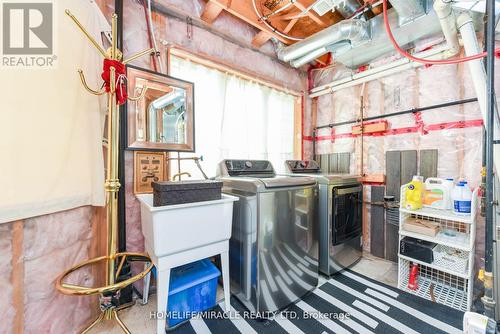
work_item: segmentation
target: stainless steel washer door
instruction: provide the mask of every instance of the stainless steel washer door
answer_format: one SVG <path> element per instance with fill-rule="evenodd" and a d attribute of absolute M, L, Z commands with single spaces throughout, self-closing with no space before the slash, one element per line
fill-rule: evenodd
<path fill-rule="evenodd" d="M 317 213 L 316 203 L 317 187 L 286 189 L 258 194 L 259 225 L 258 230 L 258 248 L 259 258 L 257 281 L 258 279 L 258 312 L 273 312 L 282 308 L 299 299 L 306 293 L 316 287 L 318 283 L 318 246 L 319 228 L 316 217 Z"/>

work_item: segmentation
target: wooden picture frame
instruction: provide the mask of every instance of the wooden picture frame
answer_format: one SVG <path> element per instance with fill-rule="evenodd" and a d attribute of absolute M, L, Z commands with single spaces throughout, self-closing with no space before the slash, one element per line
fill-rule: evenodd
<path fill-rule="evenodd" d="M 193 83 L 134 66 L 127 65 L 127 86 L 129 96 L 136 96 L 144 87 L 148 88 L 144 98 L 134 101 L 128 101 L 126 105 L 126 130 L 127 146 L 128 150 L 156 151 L 195 152 L 195 130 L 194 95 L 194 87 Z M 182 125 L 179 132 L 178 123 L 165 128 L 164 126 L 174 122 L 164 121 L 168 110 L 150 108 L 162 98 L 170 95 L 175 95 L 179 97 L 177 104 L 182 111 Z M 151 110 L 155 110 L 155 116 L 151 117 Z M 177 142 L 171 140 L 172 136 L 176 138 Z"/>
<path fill-rule="evenodd" d="M 164 181 L 169 180 L 169 170 L 168 153 L 164 152 L 140 151 L 134 151 L 134 194 L 143 194 L 152 193 L 153 191 L 151 184 L 152 181 Z"/>

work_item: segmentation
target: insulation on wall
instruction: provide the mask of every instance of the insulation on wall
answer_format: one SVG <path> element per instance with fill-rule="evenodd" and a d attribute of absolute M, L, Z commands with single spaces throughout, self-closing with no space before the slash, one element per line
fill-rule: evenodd
<path fill-rule="evenodd" d="M 2 317 L 4 320 L 0 322 L 0 333 L 13 333 L 14 325 L 14 318 L 16 314 L 16 308 L 14 307 L 13 294 L 12 269 L 13 265 L 12 260 L 12 247 L 13 249 L 12 240 L 12 230 L 13 224 L 4 224 L 0 226 L 0 285 L 2 288 L 2 292 L 3 298 L 0 298 L 0 310 L 2 310 Z"/>
<path fill-rule="evenodd" d="M 3 319 L 0 323 L 0 333 L 71 333 L 87 324 L 96 308 L 95 300 L 90 297 L 77 297 L 63 295 L 55 289 L 55 281 L 60 274 L 74 265 L 91 257 L 93 213 L 95 209 L 88 206 L 67 211 L 0 225 L 0 284 L 3 298 L 0 298 L 0 307 Z M 72 276 L 70 282 L 92 286 L 94 281 L 92 272 L 83 270 Z"/>
<path fill-rule="evenodd" d="M 325 154 L 337 152 L 351 152 L 351 174 L 385 174 L 385 152 L 393 150 L 415 150 L 438 149 L 437 176 L 443 178 L 466 179 L 472 188 L 479 187 L 481 179 L 480 174 L 482 158 L 482 143 L 483 135 L 482 116 L 477 102 L 427 111 L 418 115 L 414 113 L 388 118 L 389 130 L 384 135 L 363 137 L 363 166 L 361 170 L 361 137 L 341 136 L 350 133 L 352 125 L 320 129 L 317 135 L 316 154 Z M 361 97 L 364 102 L 363 116 L 367 117 L 386 114 L 394 112 L 476 97 L 471 83 L 466 65 L 454 65 L 423 67 L 402 72 L 357 86 L 344 89 L 318 98 L 317 125 L 360 119 Z M 370 250 L 369 220 L 370 222 L 370 208 L 367 204 L 365 212 L 365 224 L 364 247 L 366 251 Z M 365 201 L 370 202 L 370 186 L 365 186 Z M 478 239 L 478 255 L 483 241 Z"/>
<path fill-rule="evenodd" d="M 164 56 L 167 45 L 175 47 L 181 47 L 196 54 L 209 56 L 237 69 L 245 70 L 270 79 L 281 84 L 285 87 L 297 91 L 303 91 L 305 87 L 305 74 L 278 61 L 275 55 L 274 47 L 269 43 L 261 50 L 253 49 L 251 42 L 258 30 L 227 13 L 223 11 L 210 27 L 212 31 L 201 28 L 183 19 L 164 16 L 158 13 L 153 13 L 153 21 L 160 50 Z M 132 54 L 148 48 L 147 27 L 142 6 L 133 0 L 124 0 L 124 54 Z M 198 21 L 206 2 L 199 0 L 180 1 L 176 0 L 162 0 L 157 3 L 162 6 L 189 16 L 194 20 Z M 153 67 L 149 62 L 142 58 L 133 63 L 139 66 Z"/>
<path fill-rule="evenodd" d="M 211 27 L 249 47 L 243 47 L 226 40 L 219 35 L 193 25 L 190 27 L 188 23 L 177 18 L 166 17 L 154 12 L 153 19 L 157 38 L 170 44 L 180 46 L 194 53 L 205 54 L 237 69 L 245 70 L 271 78 L 283 86 L 298 91 L 303 91 L 306 85 L 304 73 L 278 62 L 274 55 L 274 48 L 268 43 L 259 53 L 251 48 L 251 41 L 257 32 L 256 29 L 235 18 L 229 14 L 223 12 L 212 25 Z M 144 246 L 140 216 L 140 205 L 133 192 L 133 152 L 125 152 L 126 178 L 126 207 L 127 251 L 144 251 Z M 124 1 L 125 18 L 124 45 L 125 54 L 130 54 L 148 48 L 147 30 L 142 7 L 136 2 L 132 0 Z M 205 2 L 200 0 L 190 0 L 186 1 L 174 0 L 163 0 L 158 3 L 188 14 L 196 21 L 202 12 Z M 141 58 L 133 63 L 138 66 L 151 69 L 152 65 L 149 58 Z M 187 32 L 188 28 L 192 29 L 192 34 L 188 37 Z M 166 50 L 161 48 L 162 54 Z"/>

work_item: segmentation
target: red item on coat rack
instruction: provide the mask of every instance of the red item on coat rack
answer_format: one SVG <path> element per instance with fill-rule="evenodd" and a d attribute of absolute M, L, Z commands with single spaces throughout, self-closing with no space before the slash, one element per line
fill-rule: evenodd
<path fill-rule="evenodd" d="M 419 269 L 418 264 L 413 264 L 411 268 L 409 280 L 408 285 L 408 289 L 413 290 L 417 290 L 419 286 L 418 285 L 418 279 Z"/>
<path fill-rule="evenodd" d="M 126 81 L 126 68 L 125 64 L 119 61 L 115 60 L 108 59 L 104 59 L 103 66 L 103 71 L 101 76 L 104 81 L 105 88 L 106 92 L 110 92 L 110 68 L 114 66 L 115 72 L 116 96 L 116 100 L 119 105 L 123 105 L 126 101 L 128 96 Z"/>

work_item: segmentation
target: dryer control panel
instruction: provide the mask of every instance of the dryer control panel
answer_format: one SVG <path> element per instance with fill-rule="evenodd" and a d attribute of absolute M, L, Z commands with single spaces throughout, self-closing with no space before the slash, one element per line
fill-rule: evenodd
<path fill-rule="evenodd" d="M 223 164 L 229 176 L 257 175 L 262 175 L 275 176 L 275 172 L 273 167 L 270 161 L 262 160 L 224 160 Z"/>
<path fill-rule="evenodd" d="M 319 173 L 321 172 L 320 167 L 316 161 L 312 160 L 287 160 L 285 163 L 288 170 L 292 173 Z"/>

